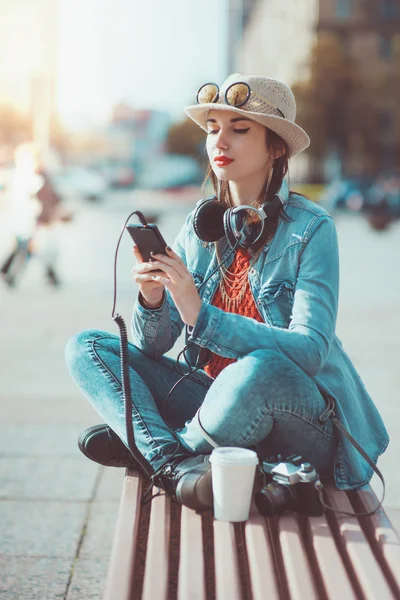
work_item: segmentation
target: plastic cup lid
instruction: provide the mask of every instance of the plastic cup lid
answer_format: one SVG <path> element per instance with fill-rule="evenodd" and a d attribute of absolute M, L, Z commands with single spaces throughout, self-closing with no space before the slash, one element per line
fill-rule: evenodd
<path fill-rule="evenodd" d="M 213 450 L 210 457 L 210 462 L 215 464 L 232 465 L 254 465 L 258 463 L 258 458 L 256 452 L 245 448 L 231 447 L 221 447 Z"/>

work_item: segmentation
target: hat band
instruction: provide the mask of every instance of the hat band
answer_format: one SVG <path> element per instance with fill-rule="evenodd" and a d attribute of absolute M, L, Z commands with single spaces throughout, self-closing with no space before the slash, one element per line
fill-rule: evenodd
<path fill-rule="evenodd" d="M 264 98 L 260 96 L 251 90 L 249 97 L 245 103 L 239 108 L 246 111 L 257 112 L 261 114 L 269 114 L 285 118 L 283 112 L 273 104 Z M 224 103 L 224 98 L 222 94 L 218 100 L 216 104 L 220 104 Z"/>
<path fill-rule="evenodd" d="M 256 112 L 263 114 L 274 115 L 286 118 L 281 110 L 271 102 L 263 97 L 254 92 L 246 82 L 239 81 L 233 83 L 220 93 L 219 86 L 213 82 L 206 83 L 201 86 L 196 95 L 196 101 L 200 104 L 207 104 L 211 103 L 226 104 L 235 108 Z"/>

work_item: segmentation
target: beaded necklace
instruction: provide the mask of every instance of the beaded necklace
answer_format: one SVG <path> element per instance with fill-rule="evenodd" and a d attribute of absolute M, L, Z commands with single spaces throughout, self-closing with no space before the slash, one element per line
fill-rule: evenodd
<path fill-rule="evenodd" d="M 260 248 L 252 257 L 248 266 L 236 273 L 233 273 L 223 265 L 220 265 L 220 269 L 221 277 L 219 285 L 220 292 L 224 303 L 224 307 L 229 312 L 237 312 L 238 308 L 241 303 L 249 285 L 248 274 L 260 255 L 262 248 Z M 218 246 L 216 244 L 216 253 L 219 264 L 221 263 L 221 259 Z M 238 290 L 236 295 L 232 295 L 233 289 Z"/>

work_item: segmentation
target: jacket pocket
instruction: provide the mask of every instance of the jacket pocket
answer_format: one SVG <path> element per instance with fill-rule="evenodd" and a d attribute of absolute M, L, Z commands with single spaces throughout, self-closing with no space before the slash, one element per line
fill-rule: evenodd
<path fill-rule="evenodd" d="M 275 326 L 283 328 L 288 328 L 291 319 L 294 297 L 294 284 L 289 281 L 274 281 L 261 287 L 259 295 L 259 301 L 266 314 L 268 322 Z"/>

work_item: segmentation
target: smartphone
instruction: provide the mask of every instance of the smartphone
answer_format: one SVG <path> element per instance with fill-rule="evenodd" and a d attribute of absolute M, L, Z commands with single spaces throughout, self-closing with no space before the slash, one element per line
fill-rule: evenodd
<path fill-rule="evenodd" d="M 166 250 L 167 245 L 156 225 L 152 224 L 145 226 L 141 224 L 128 224 L 126 228 L 134 242 L 138 247 L 144 261 L 148 262 L 151 256 L 149 252 L 159 253 L 167 255 Z"/>

